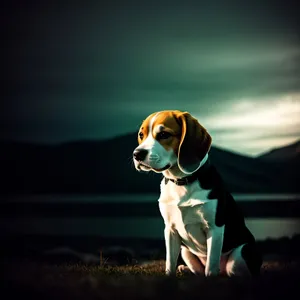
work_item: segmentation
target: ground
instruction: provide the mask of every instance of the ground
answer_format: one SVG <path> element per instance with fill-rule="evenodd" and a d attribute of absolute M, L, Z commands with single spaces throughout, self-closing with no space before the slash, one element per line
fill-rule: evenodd
<path fill-rule="evenodd" d="M 153 261 L 142 265 L 120 266 L 109 266 L 78 264 L 53 264 L 28 260 L 2 261 L 2 294 L 7 295 L 1 299 L 17 299 L 26 297 L 30 299 L 145 299 L 213 299 L 217 298 L 228 299 L 282 299 L 296 295 L 299 291 L 300 260 L 287 261 L 265 261 L 262 267 L 261 277 L 255 279 L 247 280 L 239 278 L 218 277 L 214 278 L 197 277 L 193 275 L 179 275 L 170 278 L 164 275 L 164 260 Z"/>

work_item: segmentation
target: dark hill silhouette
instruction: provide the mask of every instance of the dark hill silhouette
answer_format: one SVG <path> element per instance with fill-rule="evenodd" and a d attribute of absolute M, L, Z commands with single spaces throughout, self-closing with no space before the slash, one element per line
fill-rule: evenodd
<path fill-rule="evenodd" d="M 262 154 L 258 156 L 258 158 L 267 161 L 277 161 L 288 162 L 290 161 L 294 163 L 296 160 L 300 162 L 300 140 L 296 142 L 283 147 L 275 148 Z"/>
<path fill-rule="evenodd" d="M 131 158 L 133 150 L 137 146 L 136 132 L 107 140 L 76 141 L 53 145 L 38 144 L 10 141 L 4 141 L 0 142 L 1 186 L 1 193 L 141 193 L 150 192 L 159 193 L 159 185 L 162 175 L 153 173 L 140 173 L 135 170 Z M 211 161 L 215 164 L 231 192 L 249 193 L 296 192 L 300 188 L 281 178 L 282 171 L 289 173 L 289 169 L 282 167 L 286 164 L 276 164 L 266 161 L 233 153 L 213 146 L 210 152 Z"/>
<path fill-rule="evenodd" d="M 280 177 L 283 180 L 278 180 L 279 184 L 283 182 L 295 188 L 300 189 L 299 173 L 300 167 L 300 139 L 299 141 L 280 148 L 276 148 L 269 151 L 257 157 L 260 162 L 268 162 L 274 165 L 280 165 L 281 172 Z"/>

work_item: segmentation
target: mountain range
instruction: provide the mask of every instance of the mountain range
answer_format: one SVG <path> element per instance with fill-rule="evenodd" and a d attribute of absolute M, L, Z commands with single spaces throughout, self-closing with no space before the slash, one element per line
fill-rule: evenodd
<path fill-rule="evenodd" d="M 286 162 L 290 161 L 293 162 L 300 161 L 300 140 L 296 142 L 283 147 L 275 148 L 260 155 L 259 158 L 264 160 L 267 161 L 275 161 Z"/>
<path fill-rule="evenodd" d="M 136 172 L 132 160 L 132 152 L 137 145 L 136 132 L 105 140 L 93 140 L 75 141 L 52 145 L 13 141 L 0 141 L 1 194 L 60 193 L 158 193 L 162 175 L 151 172 L 147 173 Z M 300 140 L 298 142 L 285 147 L 274 149 L 257 157 L 250 157 L 231 152 L 217 147 L 212 146 L 209 154 L 212 162 L 220 172 L 229 190 L 235 193 L 293 193 L 300 192 L 299 177 L 300 155 Z"/>

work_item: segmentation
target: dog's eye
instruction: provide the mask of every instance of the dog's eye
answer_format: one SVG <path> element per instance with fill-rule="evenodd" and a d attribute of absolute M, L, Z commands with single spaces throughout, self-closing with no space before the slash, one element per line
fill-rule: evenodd
<path fill-rule="evenodd" d="M 157 135 L 157 139 L 159 140 L 162 139 L 166 139 L 170 137 L 172 135 L 168 132 L 162 131 L 163 132 L 159 132 Z"/>
<path fill-rule="evenodd" d="M 139 134 L 139 138 L 142 139 L 143 139 L 144 135 L 141 131 Z"/>

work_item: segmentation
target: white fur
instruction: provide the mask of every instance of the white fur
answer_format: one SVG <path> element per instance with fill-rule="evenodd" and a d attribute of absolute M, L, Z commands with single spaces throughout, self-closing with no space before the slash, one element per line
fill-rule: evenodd
<path fill-rule="evenodd" d="M 176 270 L 177 261 L 180 250 L 183 258 L 190 271 L 196 274 L 203 273 L 207 276 L 217 275 L 221 272 L 230 276 L 233 275 L 247 274 L 249 273 L 245 262 L 241 255 L 241 249 L 243 245 L 233 250 L 226 253 L 222 253 L 222 249 L 224 232 L 224 226 L 219 227 L 215 225 L 215 220 L 217 200 L 207 199 L 210 190 L 203 190 L 197 181 L 185 186 L 179 186 L 169 181 L 167 185 L 163 179 L 161 185 L 161 194 L 159 200 L 159 208 L 165 224 L 166 260 L 166 274 L 173 274 Z M 181 246 L 182 241 L 185 246 Z"/>
<path fill-rule="evenodd" d="M 205 274 L 210 275 L 219 273 L 219 265 L 223 240 L 224 227 L 217 227 L 215 224 L 215 219 L 217 200 L 208 199 L 209 190 L 203 190 L 197 181 L 185 186 L 178 186 L 171 181 L 166 185 L 164 179 L 161 183 L 161 194 L 159 200 L 159 208 L 165 223 L 165 233 L 167 253 L 170 253 L 170 262 L 167 254 L 167 260 L 166 273 L 172 273 L 176 268 L 177 260 L 181 245 L 181 240 L 188 250 L 197 257 L 201 257 L 210 256 L 206 265 Z M 172 252 L 169 248 L 171 247 L 176 247 Z"/>

